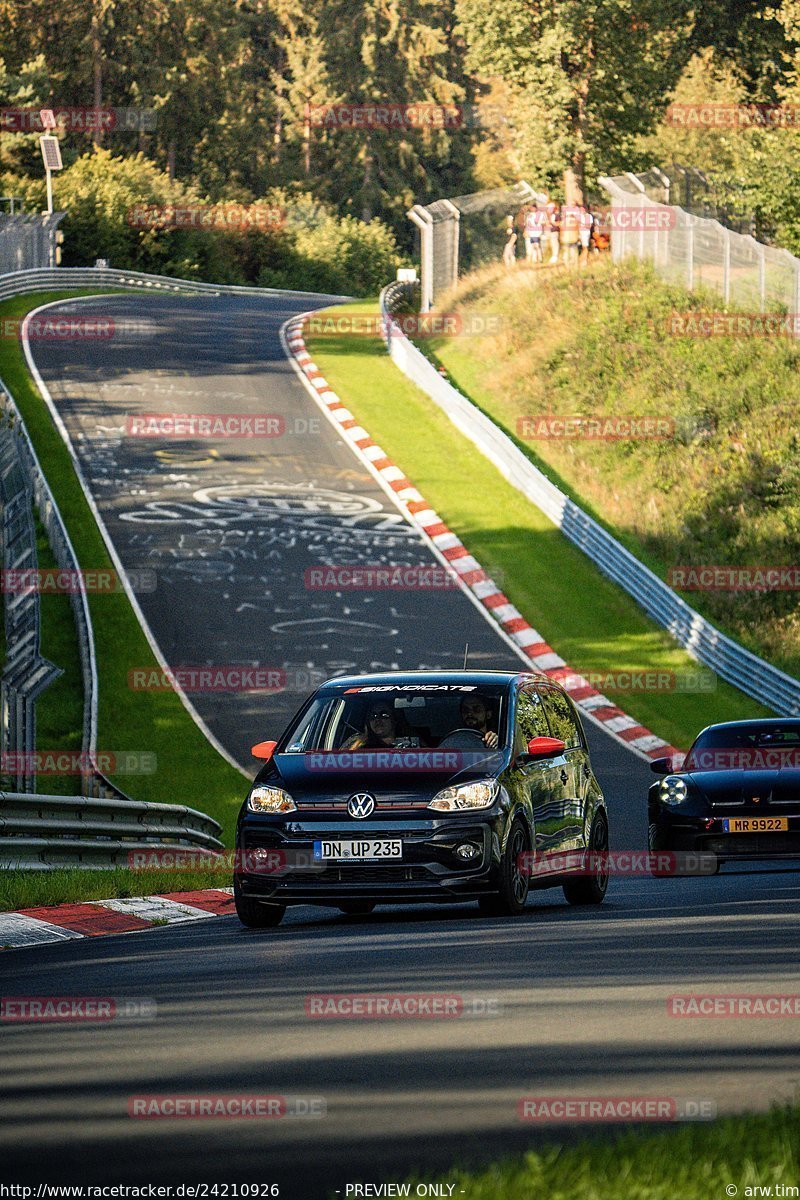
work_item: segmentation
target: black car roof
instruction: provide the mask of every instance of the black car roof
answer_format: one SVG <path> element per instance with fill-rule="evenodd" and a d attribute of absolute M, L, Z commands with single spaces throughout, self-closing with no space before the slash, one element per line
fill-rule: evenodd
<path fill-rule="evenodd" d="M 353 687 L 362 685 L 399 686 L 406 684 L 468 684 L 479 686 L 503 684 L 508 685 L 517 680 L 527 680 L 543 682 L 549 682 L 546 676 L 533 672 L 454 670 L 432 671 L 406 671 L 334 677 L 320 686 L 320 690 L 332 689 L 344 686 Z"/>
<path fill-rule="evenodd" d="M 776 717 L 772 718 L 758 718 L 716 723 L 705 727 L 699 732 L 704 733 L 710 730 L 730 728 L 741 728 L 768 729 L 777 727 L 792 726 L 800 727 L 800 717 Z"/>

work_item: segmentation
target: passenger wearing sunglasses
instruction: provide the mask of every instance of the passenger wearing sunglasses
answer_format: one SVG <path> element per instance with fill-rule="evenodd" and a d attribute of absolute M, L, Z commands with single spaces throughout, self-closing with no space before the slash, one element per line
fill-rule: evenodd
<path fill-rule="evenodd" d="M 387 701 L 381 701 L 371 705 L 367 712 L 364 730 L 349 740 L 343 748 L 349 750 L 353 749 L 390 747 L 399 748 L 414 748 L 422 746 L 420 739 Z"/>

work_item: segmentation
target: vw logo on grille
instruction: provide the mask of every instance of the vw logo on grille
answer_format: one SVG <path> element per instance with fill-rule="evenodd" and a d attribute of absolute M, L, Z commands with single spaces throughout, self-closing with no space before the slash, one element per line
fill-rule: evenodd
<path fill-rule="evenodd" d="M 363 819 L 369 816 L 373 811 L 375 807 L 375 798 L 371 795 L 367 793 L 358 793 L 351 796 L 347 803 L 347 808 L 350 815 L 354 818 L 359 819 Z"/>

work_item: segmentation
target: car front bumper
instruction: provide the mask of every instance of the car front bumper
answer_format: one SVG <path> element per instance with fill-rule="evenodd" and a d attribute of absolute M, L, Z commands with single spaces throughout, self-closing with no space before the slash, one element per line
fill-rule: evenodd
<path fill-rule="evenodd" d="M 747 833 L 727 832 L 724 827 L 725 818 L 750 817 L 761 818 L 766 814 L 758 811 L 744 812 L 739 809 L 720 815 L 717 811 L 704 816 L 696 816 L 668 810 L 660 807 L 650 810 L 651 849 L 703 855 L 714 855 L 720 862 L 737 861 L 800 858 L 800 817 L 789 817 L 789 829 L 784 831 Z"/>
<path fill-rule="evenodd" d="M 236 844 L 240 852 L 235 879 L 242 895 L 285 903 L 334 903 L 356 899 L 390 902 L 469 899 L 495 889 L 504 821 L 503 813 L 491 812 L 479 818 L 470 813 L 447 819 L 393 819 L 389 821 L 349 821 L 317 819 L 280 824 L 247 816 L 239 825 Z M 362 837 L 400 839 L 403 844 L 403 859 L 316 863 L 313 858 L 313 843 L 322 839 L 357 839 Z M 456 854 L 458 846 L 472 845 L 477 853 L 467 861 Z"/>

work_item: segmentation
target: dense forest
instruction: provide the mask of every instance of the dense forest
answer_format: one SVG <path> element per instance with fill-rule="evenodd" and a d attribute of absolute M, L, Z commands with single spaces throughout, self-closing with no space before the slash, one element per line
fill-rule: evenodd
<path fill-rule="evenodd" d="M 592 192 L 599 174 L 679 162 L 704 170 L 716 198 L 757 214 L 762 235 L 800 250 L 800 196 L 797 125 L 790 117 L 800 99 L 800 0 L 787 0 L 778 7 L 755 0 L 712 0 L 698 8 L 685 0 L 260 0 L 10 0 L 0 0 L 0 188 L 35 210 L 43 206 L 44 190 L 34 114 L 43 106 L 58 111 L 65 169 L 55 180 L 56 207 L 67 210 L 65 262 L 86 262 L 99 253 L 117 264 L 272 283 L 301 278 L 307 285 L 371 290 L 413 245 L 406 211 L 412 204 L 527 179 L 559 197 L 565 178 Z M 278 223 L 251 221 L 233 230 L 131 223 L 133 205 L 232 205 L 270 204 L 285 215 Z M 674 103 L 750 106 L 754 121 L 687 126 L 674 120 Z"/>

